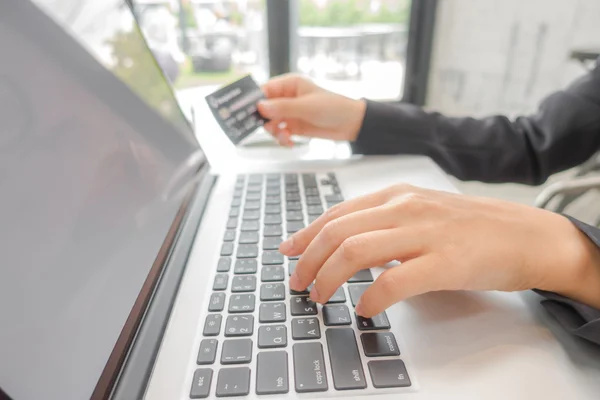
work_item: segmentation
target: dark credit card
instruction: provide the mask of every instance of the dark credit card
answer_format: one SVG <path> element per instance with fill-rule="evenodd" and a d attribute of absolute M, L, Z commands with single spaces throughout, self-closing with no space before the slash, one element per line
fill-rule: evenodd
<path fill-rule="evenodd" d="M 250 75 L 245 77 L 229 85 L 222 88 L 205 98 L 214 116 L 223 130 L 232 142 L 237 145 L 241 141 L 265 123 L 267 120 L 261 117 L 257 110 L 257 102 L 266 98 L 260 88 Z"/>

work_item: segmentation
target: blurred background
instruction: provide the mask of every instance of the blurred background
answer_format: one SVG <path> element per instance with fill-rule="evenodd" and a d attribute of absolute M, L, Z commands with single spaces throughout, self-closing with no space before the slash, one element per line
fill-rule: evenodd
<path fill-rule="evenodd" d="M 517 115 L 532 112 L 543 97 L 561 88 L 590 68 L 600 49 L 600 0 L 228 0 L 132 0 L 136 16 L 159 62 L 175 86 L 179 97 L 185 104 L 202 98 L 222 85 L 249 73 L 259 80 L 290 71 L 306 74 L 322 86 L 354 98 L 365 97 L 378 100 L 411 102 L 452 115 L 483 116 L 493 114 Z M 464 193 L 483 194 L 531 204 L 542 188 L 508 184 L 496 185 L 455 182 Z M 584 219 L 588 204 L 584 200 L 572 213 Z M 575 172 L 569 171 L 552 178 L 550 182 L 570 177 Z"/>

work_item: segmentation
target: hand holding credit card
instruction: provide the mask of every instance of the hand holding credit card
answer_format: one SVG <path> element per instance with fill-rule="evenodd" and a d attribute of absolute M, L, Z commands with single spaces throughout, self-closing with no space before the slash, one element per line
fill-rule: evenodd
<path fill-rule="evenodd" d="M 258 128 L 268 121 L 259 114 L 257 110 L 257 105 L 260 100 L 265 99 L 265 96 L 258 85 L 250 75 L 222 88 L 205 98 L 215 118 L 230 140 L 236 145 L 238 144 Z"/>

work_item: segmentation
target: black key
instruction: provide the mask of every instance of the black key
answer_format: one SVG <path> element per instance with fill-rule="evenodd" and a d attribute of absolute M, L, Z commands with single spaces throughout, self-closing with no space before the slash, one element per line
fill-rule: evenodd
<path fill-rule="evenodd" d="M 285 288 L 284 284 L 280 283 L 269 283 L 261 285 L 260 296 L 260 301 L 276 301 L 285 299 Z"/>
<path fill-rule="evenodd" d="M 241 198 L 243 194 L 243 192 L 242 188 L 237 188 L 234 190 L 234 194 L 233 197 L 236 198 Z"/>
<path fill-rule="evenodd" d="M 300 191 L 300 189 L 298 185 L 288 185 L 290 186 L 286 186 L 286 193 L 299 193 Z"/>
<path fill-rule="evenodd" d="M 218 314 L 209 314 L 206 318 L 203 333 L 204 336 L 217 336 L 220 332 L 221 323 L 222 319 L 222 315 Z"/>
<path fill-rule="evenodd" d="M 266 216 L 265 214 L 264 223 L 266 225 L 279 225 L 282 223 L 282 219 L 280 214 L 267 214 Z"/>
<path fill-rule="evenodd" d="M 282 242 L 282 237 L 265 237 L 263 240 L 263 250 L 277 250 Z"/>
<path fill-rule="evenodd" d="M 279 182 L 281 177 L 282 176 L 278 173 L 271 173 L 267 174 L 267 181 L 272 182 L 270 181 L 275 181 Z"/>
<path fill-rule="evenodd" d="M 250 390 L 250 368 L 246 367 L 239 367 L 235 368 L 220 369 L 217 381 L 216 396 L 219 397 L 223 397 L 244 396 L 249 394 Z"/>
<path fill-rule="evenodd" d="M 195 371 L 190 392 L 190 399 L 196 399 L 207 398 L 209 395 L 213 372 L 212 369 L 206 368 L 202 368 Z"/>
<path fill-rule="evenodd" d="M 218 262 L 217 268 L 217 272 L 227 272 L 230 270 L 231 262 L 231 258 L 229 257 L 221 257 Z"/>
<path fill-rule="evenodd" d="M 341 194 L 341 190 L 337 184 L 338 183 L 332 183 L 332 187 L 331 188 L 333 193 L 340 194 Z"/>
<path fill-rule="evenodd" d="M 403 361 L 398 359 L 393 360 L 381 360 L 368 362 L 368 366 L 374 387 L 379 388 L 408 387 L 411 386 L 411 382 L 407 372 Z"/>
<path fill-rule="evenodd" d="M 263 236 L 268 237 L 278 236 L 282 236 L 283 232 L 282 227 L 281 225 L 265 225 L 264 228 L 263 232 Z"/>
<path fill-rule="evenodd" d="M 265 265 L 282 265 L 284 261 L 284 256 L 278 251 L 264 251 L 262 255 L 262 264 Z"/>
<path fill-rule="evenodd" d="M 229 313 L 244 313 L 253 312 L 255 308 L 255 294 L 237 294 L 230 297 L 228 309 Z"/>
<path fill-rule="evenodd" d="M 363 269 L 365 270 L 360 270 L 351 277 L 348 281 L 349 283 L 362 282 L 373 282 L 373 276 L 370 269 Z"/>
<path fill-rule="evenodd" d="M 248 211 L 249 210 L 260 210 L 260 201 L 248 201 L 245 203 L 244 210 Z"/>
<path fill-rule="evenodd" d="M 313 216 L 320 216 L 324 211 L 322 206 L 320 205 L 311 205 L 307 207 L 307 211 L 308 215 Z"/>
<path fill-rule="evenodd" d="M 302 174 L 303 182 L 305 187 L 316 187 L 317 185 L 316 175 L 313 173 L 304 173 L 306 174 Z"/>
<path fill-rule="evenodd" d="M 287 222 L 286 228 L 288 233 L 294 233 L 304 228 L 305 226 L 303 222 L 301 221 L 290 221 L 292 222 Z"/>
<path fill-rule="evenodd" d="M 234 271 L 235 274 L 253 274 L 257 272 L 257 260 L 255 259 L 237 259 L 235 264 Z"/>
<path fill-rule="evenodd" d="M 223 240 L 226 241 L 231 242 L 229 241 L 234 241 L 236 237 L 236 231 L 232 229 L 229 229 L 225 232 Z"/>
<path fill-rule="evenodd" d="M 315 220 L 319 218 L 319 215 L 309 215 L 308 218 L 308 223 L 310 224 L 314 222 Z"/>
<path fill-rule="evenodd" d="M 351 325 L 351 317 L 347 306 L 342 304 L 337 304 L 335 305 L 325 305 L 322 310 L 323 314 L 324 323 L 326 326 Z"/>
<path fill-rule="evenodd" d="M 274 186 L 268 186 L 266 190 L 266 195 L 269 196 L 279 196 L 281 195 L 281 191 L 278 185 L 277 186 L 273 185 Z"/>
<path fill-rule="evenodd" d="M 286 310 L 285 303 L 278 302 L 276 303 L 264 303 L 260 304 L 259 311 L 259 322 L 261 323 L 286 322 Z"/>
<path fill-rule="evenodd" d="M 290 305 L 291 315 L 294 316 L 317 315 L 317 304 L 305 296 L 300 297 L 292 297 L 290 300 Z"/>
<path fill-rule="evenodd" d="M 292 338 L 295 340 L 302 340 L 319 339 L 321 335 L 318 318 L 313 317 L 308 318 L 298 318 L 292 319 Z"/>
<path fill-rule="evenodd" d="M 307 196 L 306 199 L 306 204 L 310 206 L 311 205 L 321 205 L 322 203 L 320 197 L 314 196 Z"/>
<path fill-rule="evenodd" d="M 224 308 L 226 295 L 222 292 L 216 292 L 211 295 L 211 296 L 208 309 L 209 312 L 218 312 L 223 310 Z"/>
<path fill-rule="evenodd" d="M 244 181 L 237 181 L 235 185 L 235 190 L 242 190 L 244 187 Z"/>
<path fill-rule="evenodd" d="M 289 201 L 289 199 L 286 203 L 286 211 L 290 212 L 291 211 L 301 211 L 302 209 L 302 203 L 301 205 L 300 201 Z"/>
<path fill-rule="evenodd" d="M 293 345 L 293 354 L 295 389 L 297 393 L 328 391 L 328 385 L 324 359 L 323 350 L 321 343 L 314 342 L 312 343 L 297 343 Z"/>
<path fill-rule="evenodd" d="M 370 285 L 366 284 L 355 284 L 351 285 L 348 285 L 348 290 L 351 300 L 353 306 L 357 305 L 360 298 L 364 292 Z"/>
<path fill-rule="evenodd" d="M 297 260 L 295 261 L 299 260 L 301 255 L 297 255 L 293 256 L 289 256 L 288 259 L 291 260 Z"/>
<path fill-rule="evenodd" d="M 285 274 L 283 266 L 264 266 L 261 271 L 261 282 L 279 282 L 284 280 L 284 274 Z"/>
<path fill-rule="evenodd" d="M 280 214 L 281 212 L 281 207 L 278 205 L 266 205 L 265 208 L 265 214 L 269 215 L 270 214 Z"/>
<path fill-rule="evenodd" d="M 292 183 L 297 184 L 298 182 L 298 178 L 297 174 L 293 173 L 288 173 L 284 175 L 284 180 L 286 184 L 288 183 Z"/>
<path fill-rule="evenodd" d="M 358 329 L 361 330 L 377 330 L 390 329 L 390 324 L 385 311 L 371 318 L 364 318 L 357 315 L 356 317 Z"/>
<path fill-rule="evenodd" d="M 341 202 L 327 202 L 327 207 L 328 209 L 331 208 L 340 203 Z"/>
<path fill-rule="evenodd" d="M 259 327 L 258 336 L 258 346 L 260 349 L 271 348 L 279 348 L 287 346 L 287 329 L 285 325 L 269 325 Z"/>
<path fill-rule="evenodd" d="M 229 242 L 224 242 L 222 245 L 222 246 L 220 254 L 222 256 L 230 256 L 233 254 L 234 244 L 235 243 Z"/>
<path fill-rule="evenodd" d="M 225 337 L 247 336 L 251 336 L 253 333 L 254 317 L 251 315 L 239 315 L 233 316 L 231 315 L 227 317 L 225 329 Z"/>
<path fill-rule="evenodd" d="M 238 275 L 240 276 L 233 276 L 231 290 L 234 293 L 248 292 L 252 292 L 256 290 L 256 276 L 252 275 Z"/>
<path fill-rule="evenodd" d="M 248 178 L 248 182 L 249 184 L 262 183 L 263 181 L 264 175 L 260 174 L 250 174 Z"/>
<path fill-rule="evenodd" d="M 197 359 L 197 365 L 206 365 L 213 364 L 215 360 L 218 345 L 218 341 L 215 339 L 203 339 L 201 342 Z"/>
<path fill-rule="evenodd" d="M 258 185 L 257 183 L 256 185 L 252 184 L 254 185 L 249 185 L 247 192 L 249 194 L 261 193 L 262 191 L 262 185 Z"/>
<path fill-rule="evenodd" d="M 364 352 L 367 357 L 397 356 L 401 355 L 393 333 L 389 332 L 373 332 L 371 333 L 363 333 L 361 336 Z"/>
<path fill-rule="evenodd" d="M 231 204 L 231 207 L 239 207 L 241 204 L 241 199 L 239 198 L 234 198 Z"/>
<path fill-rule="evenodd" d="M 267 196 L 265 202 L 266 205 L 279 205 L 281 202 L 281 197 L 279 196 Z"/>
<path fill-rule="evenodd" d="M 229 218 L 226 227 L 228 229 L 236 229 L 237 227 L 238 221 L 237 217 L 233 217 L 235 218 Z"/>
<path fill-rule="evenodd" d="M 319 196 L 319 191 L 317 187 L 307 187 L 309 188 L 305 188 L 305 195 L 308 196 Z"/>
<path fill-rule="evenodd" d="M 288 275 L 291 276 L 295 270 L 297 264 L 297 260 L 290 260 L 288 263 Z"/>
<path fill-rule="evenodd" d="M 259 221 L 242 221 L 241 228 L 240 228 L 242 232 L 258 231 L 260 227 Z"/>
<path fill-rule="evenodd" d="M 340 195 L 342 194 L 328 194 L 330 195 L 325 195 L 325 201 L 328 202 L 342 202 L 344 201 L 343 196 Z"/>
<path fill-rule="evenodd" d="M 367 385 L 354 332 L 352 328 L 342 328 L 338 329 L 327 329 L 325 334 L 327 341 L 334 386 L 338 390 L 342 390 L 361 389 L 366 388 Z"/>
<path fill-rule="evenodd" d="M 213 285 L 213 290 L 218 291 L 226 290 L 227 289 L 228 281 L 228 275 L 224 274 L 217 274 L 215 277 Z"/>
<path fill-rule="evenodd" d="M 260 219 L 260 211 L 258 210 L 249 210 L 244 212 L 242 219 L 248 221 L 252 220 L 256 220 Z"/>
<path fill-rule="evenodd" d="M 304 220 L 304 216 L 302 212 L 300 211 L 288 211 L 286 218 L 287 221 L 302 221 Z"/>
<path fill-rule="evenodd" d="M 295 295 L 309 295 L 311 290 L 313 286 L 313 284 L 310 284 L 305 290 L 301 291 L 295 291 L 291 289 L 290 290 L 290 294 Z"/>
<path fill-rule="evenodd" d="M 343 287 L 339 287 L 326 304 L 340 303 L 344 303 L 346 302 L 346 298 Z"/>
<path fill-rule="evenodd" d="M 239 239 L 239 243 L 242 244 L 254 244 L 258 243 L 259 239 L 259 237 L 258 232 L 241 232 Z"/>
<path fill-rule="evenodd" d="M 256 393 L 259 395 L 267 395 L 289 393 L 287 352 L 283 351 L 276 351 L 274 352 L 262 352 L 258 354 L 257 359 Z"/>
<path fill-rule="evenodd" d="M 262 195 L 259 187 L 259 191 L 254 192 L 249 191 L 246 196 L 246 200 L 248 201 L 249 200 L 251 201 L 260 200 L 262 199 Z"/>
<path fill-rule="evenodd" d="M 301 197 L 299 193 L 287 192 L 286 193 L 286 202 L 299 202 L 301 201 Z"/>
<path fill-rule="evenodd" d="M 237 253 L 237 258 L 255 258 L 258 256 L 259 250 L 257 245 L 255 244 L 241 244 L 238 246 Z"/>
<path fill-rule="evenodd" d="M 238 217 L 240 212 L 240 208 L 238 207 L 232 207 L 230 210 L 229 217 L 232 218 L 236 218 Z"/>
<path fill-rule="evenodd" d="M 232 364 L 239 364 L 250 363 L 252 359 L 252 339 L 238 339 L 236 340 L 227 340 L 223 342 L 223 347 L 221 355 L 221 364 L 225 365 Z"/>

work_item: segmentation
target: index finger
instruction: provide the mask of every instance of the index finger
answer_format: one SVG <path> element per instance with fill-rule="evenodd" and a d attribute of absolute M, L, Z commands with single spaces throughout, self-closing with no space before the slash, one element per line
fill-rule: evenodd
<path fill-rule="evenodd" d="M 262 89 L 264 93 L 267 98 L 296 97 L 299 81 L 301 77 L 295 74 L 285 74 L 273 78 L 269 80 L 269 81 L 262 85 Z"/>

